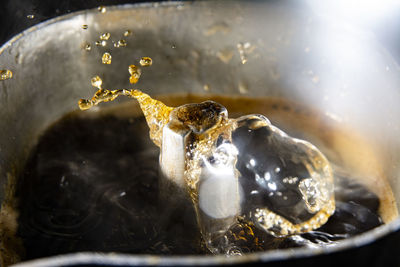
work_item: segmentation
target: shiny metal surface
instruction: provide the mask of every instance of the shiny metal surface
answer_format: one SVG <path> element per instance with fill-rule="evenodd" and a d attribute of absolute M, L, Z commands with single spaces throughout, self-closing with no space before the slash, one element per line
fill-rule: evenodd
<path fill-rule="evenodd" d="M 259 96 L 278 96 L 301 102 L 356 128 L 382 149 L 386 164 L 385 171 L 400 206 L 400 115 L 400 67 L 370 33 L 363 31 L 350 25 L 332 22 L 315 15 L 310 8 L 297 6 L 292 2 L 264 1 L 231 2 L 207 2 L 131 5 L 108 7 L 104 15 L 96 10 L 82 11 L 54 19 L 31 28 L 12 39 L 0 49 L 0 67 L 12 70 L 14 78 L 0 82 L 0 199 L 4 200 L 4 188 L 8 178 L 18 174 L 30 148 L 34 145 L 40 133 L 50 124 L 68 112 L 77 109 L 78 98 L 91 96 L 94 90 L 90 85 L 90 78 L 99 74 L 103 79 L 104 88 L 130 88 L 127 66 L 144 56 L 152 57 L 154 63 L 150 70 L 144 73 L 137 87 L 151 94 L 186 92 L 206 94 L 205 85 L 209 87 L 210 93 L 221 94 Z M 86 264 L 140 265 L 145 264 L 177 265 L 198 264 L 227 264 L 257 261 L 265 262 L 323 254 L 344 250 L 369 243 L 400 228 L 400 219 L 351 239 L 346 240 L 335 246 L 312 250 L 302 248 L 251 254 L 241 257 L 227 258 L 223 256 L 189 256 L 185 257 L 137 256 L 113 254 L 80 253 L 39 260 L 17 266 L 44 266 Z M 122 48 L 114 48 L 110 41 L 107 47 L 94 46 L 101 33 L 110 32 L 114 41 L 121 39 L 126 28 L 132 30 L 133 35 L 126 38 L 128 45 Z M 112 54 L 112 65 L 101 65 L 101 56 L 106 50 Z M 86 51 L 82 48 L 87 41 L 93 45 L 91 51 Z M 81 28 L 83 24 L 90 25 L 86 31 Z"/>

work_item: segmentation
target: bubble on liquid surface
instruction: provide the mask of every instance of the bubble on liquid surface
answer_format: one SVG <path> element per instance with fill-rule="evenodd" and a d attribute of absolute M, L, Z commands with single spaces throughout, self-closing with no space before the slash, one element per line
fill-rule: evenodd
<path fill-rule="evenodd" d="M 333 195 L 333 175 L 329 164 L 325 157 L 311 144 L 305 141 L 290 137 L 282 131 L 275 127 L 263 116 L 251 115 L 237 119 L 237 127 L 232 134 L 232 140 L 239 152 L 236 167 L 240 174 L 239 181 L 244 193 L 244 200 L 242 213 L 256 225 L 270 234 L 277 236 L 305 232 L 323 225 L 334 211 L 335 205 Z"/>

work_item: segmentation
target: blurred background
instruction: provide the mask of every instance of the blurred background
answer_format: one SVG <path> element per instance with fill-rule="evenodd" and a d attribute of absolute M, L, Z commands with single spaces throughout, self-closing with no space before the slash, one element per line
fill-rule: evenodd
<path fill-rule="evenodd" d="M 396 0 L 331 0 L 323 1 L 313 0 L 295 1 L 285 0 L 296 5 L 305 5 L 319 15 L 333 20 L 344 21 L 348 21 L 352 24 L 356 24 L 373 32 L 390 53 L 400 62 L 400 1 Z M 157 2 L 150 0 L 88 0 L 84 1 L 76 0 L 63 0 L 59 1 L 51 0 L 2 0 L 0 11 L 0 46 L 20 32 L 39 23 L 55 17 L 76 11 L 86 9 L 96 8 L 101 5 L 107 6 L 112 5 L 130 4 L 148 2 Z"/>

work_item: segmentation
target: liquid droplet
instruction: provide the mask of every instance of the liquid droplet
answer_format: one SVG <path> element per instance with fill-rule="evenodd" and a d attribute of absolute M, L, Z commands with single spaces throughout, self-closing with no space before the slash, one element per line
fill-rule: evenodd
<path fill-rule="evenodd" d="M 0 81 L 7 80 L 7 79 L 11 79 L 13 75 L 12 71 L 7 69 L 5 70 L 0 70 Z"/>
<path fill-rule="evenodd" d="M 88 25 L 84 24 L 83 26 L 82 24 L 82 29 L 86 30 L 87 28 L 88 30 Z"/>
<path fill-rule="evenodd" d="M 104 41 L 96 41 L 95 44 L 96 46 L 100 46 L 105 47 L 107 45 L 107 41 L 103 40 Z"/>
<path fill-rule="evenodd" d="M 106 13 L 106 7 L 104 6 L 99 6 L 98 9 L 99 12 L 102 13 Z"/>
<path fill-rule="evenodd" d="M 105 64 L 111 64 L 112 58 L 111 54 L 107 52 L 105 52 L 102 57 L 102 63 Z"/>
<path fill-rule="evenodd" d="M 135 65 L 130 65 L 128 68 L 128 70 L 131 75 L 135 73 L 137 73 L 141 74 L 141 69 Z"/>
<path fill-rule="evenodd" d="M 90 51 L 91 51 L 91 47 L 92 48 L 90 44 L 89 43 L 85 43 L 83 47 L 85 49 L 83 50 Z"/>
<path fill-rule="evenodd" d="M 146 66 L 144 67 L 148 66 L 151 66 L 152 64 L 152 59 L 149 57 L 142 57 L 140 60 L 140 65 L 142 66 Z"/>
<path fill-rule="evenodd" d="M 93 106 L 93 103 L 89 100 L 83 99 L 81 99 L 78 101 L 78 105 L 81 110 L 86 110 Z"/>
<path fill-rule="evenodd" d="M 27 18 L 29 19 L 33 19 L 36 17 L 32 14 L 28 15 L 27 14 Z"/>
<path fill-rule="evenodd" d="M 98 76 L 96 76 L 91 79 L 91 84 L 92 86 L 97 88 L 100 89 L 101 89 L 102 83 L 102 79 Z"/>
<path fill-rule="evenodd" d="M 140 77 L 141 76 L 137 73 L 135 73 L 131 75 L 129 79 L 129 80 L 131 84 L 135 84 L 139 81 Z"/>
<path fill-rule="evenodd" d="M 100 35 L 100 40 L 109 40 L 109 39 L 111 35 L 109 32 L 107 32 Z"/>
<path fill-rule="evenodd" d="M 131 75 L 129 80 L 131 84 L 136 84 L 138 82 L 141 75 L 141 69 L 138 67 L 134 65 L 130 65 L 128 69 L 128 70 L 130 74 Z"/>
<path fill-rule="evenodd" d="M 126 30 L 123 35 L 126 37 L 132 35 L 132 34 L 131 30 Z"/>
<path fill-rule="evenodd" d="M 126 47 L 127 45 L 127 44 L 126 40 L 122 39 L 120 40 L 116 43 L 114 43 L 114 47 L 118 48 L 121 47 Z"/>

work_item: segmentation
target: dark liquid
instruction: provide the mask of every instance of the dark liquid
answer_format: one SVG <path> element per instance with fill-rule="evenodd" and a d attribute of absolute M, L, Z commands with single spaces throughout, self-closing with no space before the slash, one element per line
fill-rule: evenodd
<path fill-rule="evenodd" d="M 25 260 L 58 254 L 81 251 L 119 252 L 137 254 L 203 254 L 210 253 L 203 247 L 194 211 L 190 203 L 175 203 L 172 207 L 160 196 L 159 173 L 159 150 L 149 139 L 147 126 L 143 117 L 136 114 L 136 117 L 116 116 L 114 112 L 85 117 L 80 113 L 68 115 L 56 123 L 45 132 L 32 152 L 24 171 L 18 182 L 17 195 L 19 203 L 18 235 L 23 241 L 26 251 Z M 378 211 L 380 204 L 379 198 L 360 183 L 353 180 L 346 174 L 335 174 L 336 195 L 336 211 L 326 224 L 316 231 L 300 235 L 280 239 L 276 239 L 260 232 L 262 239 L 262 249 L 269 249 L 328 244 L 366 231 L 383 224 Z"/>

